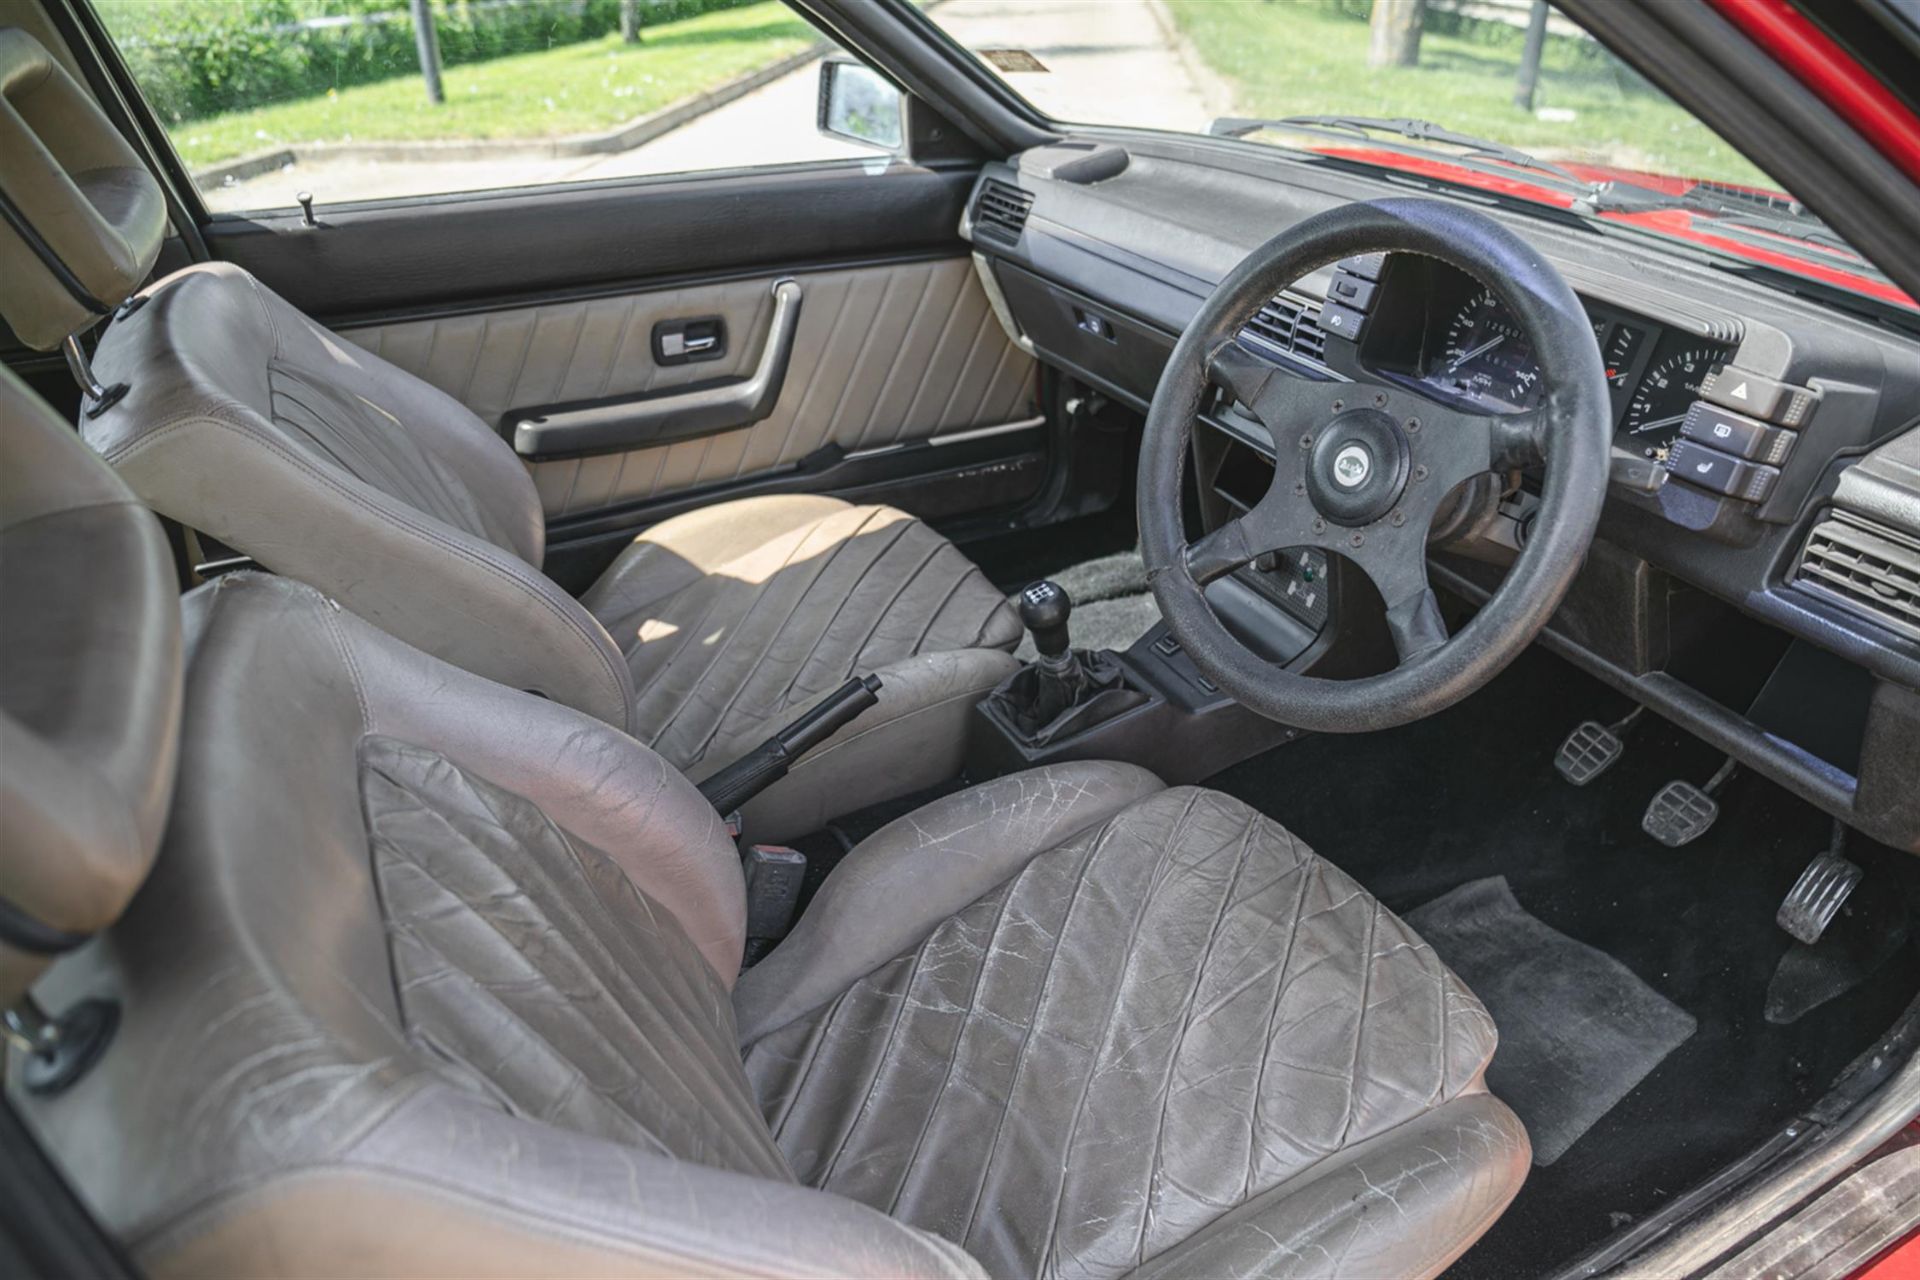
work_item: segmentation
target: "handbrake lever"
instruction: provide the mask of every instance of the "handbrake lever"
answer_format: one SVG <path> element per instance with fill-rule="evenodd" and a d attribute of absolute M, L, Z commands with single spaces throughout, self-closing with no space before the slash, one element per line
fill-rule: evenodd
<path fill-rule="evenodd" d="M 730 815 L 787 774 L 790 768 L 804 755 L 878 702 L 877 695 L 883 684 L 876 675 L 854 676 L 801 718 L 784 727 L 752 751 L 699 784 L 699 791 L 722 816 Z"/>

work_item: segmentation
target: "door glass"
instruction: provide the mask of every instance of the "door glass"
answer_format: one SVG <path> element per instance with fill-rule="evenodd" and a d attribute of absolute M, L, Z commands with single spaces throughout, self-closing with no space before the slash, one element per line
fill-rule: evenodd
<path fill-rule="evenodd" d="M 814 124 L 819 59 L 838 50 L 781 0 L 95 0 L 95 5 L 211 209 L 222 211 L 290 207 L 302 190 L 322 205 L 360 200 L 876 155 L 872 148 L 820 135 Z"/>

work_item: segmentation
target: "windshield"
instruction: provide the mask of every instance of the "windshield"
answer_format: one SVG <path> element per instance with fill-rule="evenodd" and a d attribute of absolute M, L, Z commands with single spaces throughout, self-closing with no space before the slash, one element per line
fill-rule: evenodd
<path fill-rule="evenodd" d="M 1749 265 L 1780 271 L 1917 311 L 1909 297 L 1725 141 L 1547 4 L 1527 0 L 950 0 L 926 8 L 927 16 L 1044 114 L 1065 123 L 1132 126 L 1234 137 L 1342 163 L 1395 169 L 1424 180 L 1477 187 L 1649 231 Z"/>

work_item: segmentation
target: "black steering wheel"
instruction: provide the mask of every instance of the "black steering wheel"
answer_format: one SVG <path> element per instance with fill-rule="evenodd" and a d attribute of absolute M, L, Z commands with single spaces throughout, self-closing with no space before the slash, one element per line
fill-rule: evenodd
<path fill-rule="evenodd" d="M 1176 345 L 1145 420 L 1137 511 L 1149 581 L 1168 625 L 1201 672 L 1253 711 L 1291 726 L 1325 732 L 1360 732 L 1411 722 L 1443 709 L 1487 683 L 1531 641 L 1561 601 L 1593 537 L 1604 497 L 1611 439 L 1608 386 L 1589 320 L 1571 289 L 1544 257 L 1501 224 L 1472 209 L 1432 200 L 1392 199 L 1348 205 L 1308 218 L 1251 253 L 1214 291 Z M 1543 376 L 1544 400 L 1535 410 L 1496 416 L 1463 411 L 1383 380 L 1320 381 L 1271 363 L 1236 340 L 1245 322 L 1287 285 L 1340 259 L 1375 251 L 1427 255 L 1459 268 L 1495 292 L 1530 339 Z M 1379 589 L 1400 664 L 1384 675 L 1334 681 L 1290 672 L 1256 655 L 1229 632 L 1204 598 L 1206 585 L 1271 551 L 1314 546 L 1357 563 Z M 1450 638 L 1427 578 L 1426 555 L 1430 527 L 1447 494 L 1476 474 L 1544 460 L 1545 490 L 1530 536 L 1502 585 L 1467 627 Z M 1182 519 L 1182 481 L 1192 430 L 1210 382 L 1225 390 L 1268 429 L 1277 458 L 1273 484 L 1253 509 L 1188 545 Z"/>

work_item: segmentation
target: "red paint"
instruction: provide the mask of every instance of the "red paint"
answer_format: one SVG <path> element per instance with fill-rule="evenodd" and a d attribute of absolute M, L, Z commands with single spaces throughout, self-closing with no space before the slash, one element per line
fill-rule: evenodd
<path fill-rule="evenodd" d="M 1602 220 L 1652 231 L 1713 250 L 1721 254 L 1827 284 L 1913 310 L 1920 310 L 1914 299 L 1898 287 L 1874 275 L 1849 270 L 1839 261 L 1807 260 L 1788 237 L 1769 237 L 1764 229 L 1742 227 L 1739 240 L 1715 230 L 1713 217 L 1682 209 L 1607 213 L 1599 215 Z M 1382 147 L 1310 145 L 1306 148 L 1327 156 L 1356 161 L 1567 210 L 1577 202 L 1577 195 L 1549 179 L 1536 179 L 1522 168 L 1495 171 L 1459 163 L 1442 156 L 1422 156 Z M 1621 181 L 1675 195 L 1685 193 L 1697 180 L 1605 166 L 1571 162 L 1559 166 L 1584 182 Z M 1777 250 L 1744 237 L 1774 238 L 1782 247 Z M 1788 200 L 1787 194 L 1754 187 L 1739 188 Z"/>
<path fill-rule="evenodd" d="M 1882 154 L 1914 180 L 1920 183 L 1920 120 L 1880 80 L 1864 68 L 1786 0 L 1708 0 L 1729 22 L 1822 100 Z"/>
<path fill-rule="evenodd" d="M 1920 1233 L 1914 1233 L 1852 1275 L 1852 1280 L 1920 1280 Z"/>

